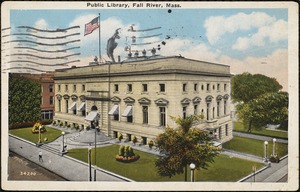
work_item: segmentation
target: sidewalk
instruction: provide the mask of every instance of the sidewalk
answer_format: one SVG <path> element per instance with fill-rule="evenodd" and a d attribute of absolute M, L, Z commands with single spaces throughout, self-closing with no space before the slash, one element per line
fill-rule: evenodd
<path fill-rule="evenodd" d="M 56 153 L 51 152 L 40 147 L 40 148 L 36 147 L 35 144 L 30 142 L 21 140 L 11 136 L 9 138 L 9 149 L 14 152 L 39 165 L 53 172 L 54 172 L 68 180 L 73 181 L 89 181 L 89 173 L 88 164 L 82 162 L 66 156 L 62 156 Z M 117 181 L 119 182 L 123 181 L 133 181 L 123 177 L 98 168 L 96 172 L 96 181 Z M 42 150 L 43 158 L 43 162 L 39 162 L 38 154 Z M 92 178 L 94 178 L 94 170 L 92 167 Z"/>
<path fill-rule="evenodd" d="M 264 136 L 260 135 L 257 135 L 249 133 L 245 133 L 233 131 L 233 136 L 237 136 L 242 137 L 255 139 L 259 140 L 268 141 L 272 141 L 273 139 L 273 137 Z M 288 141 L 288 140 L 276 138 L 276 142 L 282 143 L 286 143 L 287 145 Z"/>
<path fill-rule="evenodd" d="M 249 175 L 247 178 L 240 180 L 240 182 L 277 182 L 281 180 L 282 178 L 288 174 L 288 158 L 284 158 L 278 163 L 271 163 L 271 166 L 258 173 Z"/>

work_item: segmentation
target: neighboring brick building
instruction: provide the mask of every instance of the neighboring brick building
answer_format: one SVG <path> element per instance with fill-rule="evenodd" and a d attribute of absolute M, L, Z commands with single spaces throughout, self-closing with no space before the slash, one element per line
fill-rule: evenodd
<path fill-rule="evenodd" d="M 150 139 L 154 139 L 158 134 L 163 132 L 166 126 L 176 127 L 175 121 L 171 120 L 170 116 L 179 116 L 183 117 L 193 114 L 204 114 L 205 118 L 197 127 L 204 130 L 207 130 L 216 141 L 223 142 L 230 140 L 232 137 L 232 123 L 230 107 L 231 74 L 229 66 L 193 60 L 180 57 L 170 57 L 156 58 L 139 59 L 120 63 L 95 65 L 82 67 L 56 70 L 54 75 L 56 95 L 55 102 L 55 115 L 54 119 L 64 124 L 78 124 L 81 128 L 94 127 L 94 123 L 98 124 L 101 129 L 101 131 L 112 137 L 117 137 L 117 133 L 122 133 L 125 139 L 130 141 L 133 136 L 137 136 L 141 143 L 146 144 Z"/>
<path fill-rule="evenodd" d="M 54 82 L 53 78 L 54 72 L 48 72 L 46 73 L 39 74 L 19 73 L 13 73 L 12 76 L 17 77 L 21 77 L 23 78 L 35 80 L 37 82 L 41 85 L 41 120 L 46 119 L 53 119 L 54 113 L 54 104 L 55 100 L 54 97 L 55 93 L 54 86 Z"/>

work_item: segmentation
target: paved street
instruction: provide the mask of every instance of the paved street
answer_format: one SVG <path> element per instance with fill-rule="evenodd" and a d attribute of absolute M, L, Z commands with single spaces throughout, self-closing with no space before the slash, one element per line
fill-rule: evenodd
<path fill-rule="evenodd" d="M 62 136 L 50 143 L 42 146 L 40 148 L 36 147 L 34 143 L 22 140 L 13 136 L 10 136 L 9 143 L 10 150 L 43 167 L 59 175 L 68 180 L 75 181 L 87 181 L 89 178 L 88 164 L 66 156 L 61 156 L 62 146 Z M 95 134 L 94 130 L 79 132 L 73 129 L 59 128 L 67 133 L 64 137 L 64 142 L 67 146 L 67 149 L 78 148 L 87 148 L 91 142 L 93 148 L 94 145 Z M 262 172 L 255 174 L 255 182 L 274 182 L 283 181 L 287 174 L 287 167 L 288 158 L 286 158 L 277 164 L 273 162 L 270 168 L 266 166 Z M 99 168 L 97 168 L 97 181 L 133 181 L 131 180 Z M 225 155 L 240 158 L 257 162 L 263 162 L 263 158 L 252 155 L 230 150 L 223 150 L 221 153 Z M 98 147 L 114 144 L 124 144 L 124 142 L 120 143 L 114 139 L 107 137 L 101 133 L 96 133 L 97 148 Z M 142 146 L 129 144 L 135 149 L 158 155 L 158 151 L 154 149 L 150 150 L 148 146 Z M 254 182 L 254 175 L 248 175 L 250 176 L 240 181 L 241 182 Z M 40 163 L 38 157 L 38 152 L 42 150 L 44 162 Z M 251 136 L 251 138 L 256 138 L 267 139 L 256 135 Z M 249 134 L 242 134 L 241 136 L 249 137 Z"/>

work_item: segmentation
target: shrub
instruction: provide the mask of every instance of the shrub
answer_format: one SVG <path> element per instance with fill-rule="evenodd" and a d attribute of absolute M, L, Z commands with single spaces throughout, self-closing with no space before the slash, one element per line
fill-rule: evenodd
<path fill-rule="evenodd" d="M 136 135 L 135 137 L 134 135 L 132 141 L 134 145 L 135 145 L 135 144 L 137 141 Z"/>
<path fill-rule="evenodd" d="M 280 160 L 278 156 L 276 154 L 275 156 L 271 155 L 269 159 L 270 162 L 275 163 L 279 163 Z"/>
<path fill-rule="evenodd" d="M 60 122 L 59 126 L 62 127 L 63 126 L 63 122 Z"/>
<path fill-rule="evenodd" d="M 154 145 L 154 142 L 152 140 L 148 142 L 149 147 L 151 150 Z"/>
<path fill-rule="evenodd" d="M 47 131 L 45 127 L 46 126 L 43 126 L 39 121 L 35 123 L 31 131 L 33 132 L 31 133 L 39 133 L 40 132 L 43 133 Z M 39 132 L 39 129 L 41 126 L 41 130 Z"/>
<path fill-rule="evenodd" d="M 73 125 L 76 130 L 80 129 L 79 128 L 79 124 L 75 123 Z"/>
<path fill-rule="evenodd" d="M 56 121 L 53 121 L 52 124 L 53 125 L 55 126 L 56 125 Z"/>
<path fill-rule="evenodd" d="M 123 138 L 123 137 L 122 133 L 118 133 L 118 138 L 120 142 Z"/>
<path fill-rule="evenodd" d="M 121 145 L 119 149 L 119 153 L 115 158 L 117 161 L 124 162 L 128 163 L 131 162 L 138 160 L 140 157 L 139 155 L 135 155 L 132 148 L 129 146 L 127 146 Z"/>

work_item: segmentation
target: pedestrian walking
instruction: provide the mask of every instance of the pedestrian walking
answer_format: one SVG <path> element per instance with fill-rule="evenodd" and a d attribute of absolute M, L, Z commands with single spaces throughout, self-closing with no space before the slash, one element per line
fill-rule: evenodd
<path fill-rule="evenodd" d="M 42 153 L 42 151 L 39 151 L 39 162 L 43 162 Z"/>

